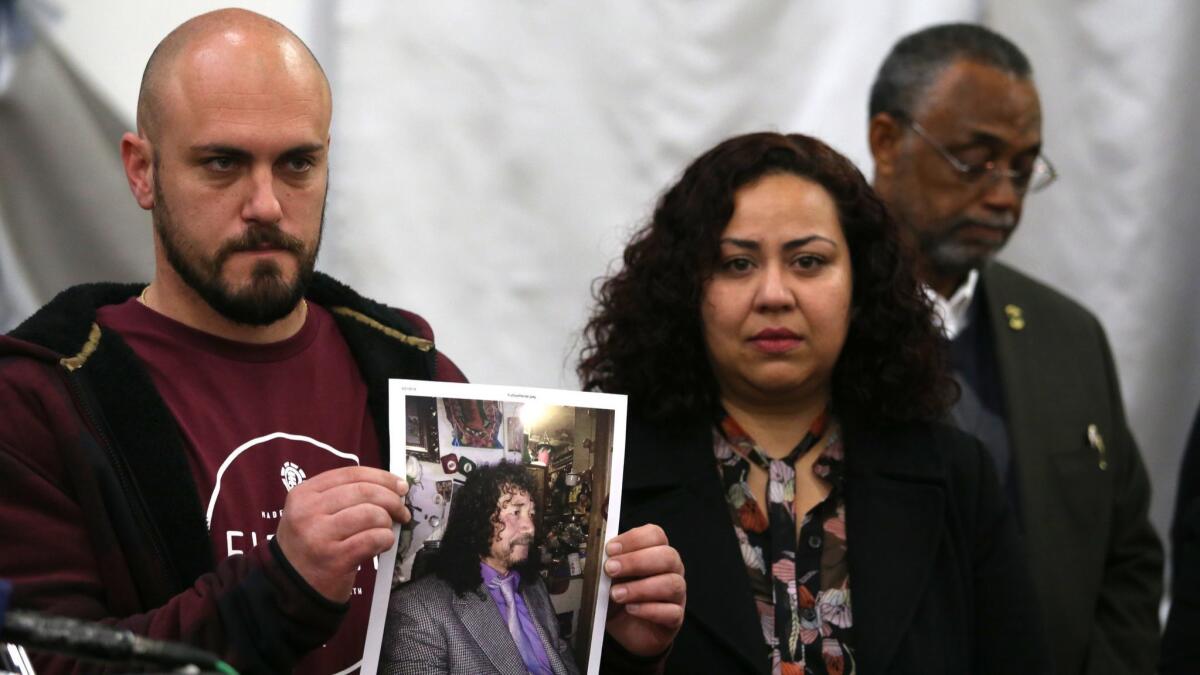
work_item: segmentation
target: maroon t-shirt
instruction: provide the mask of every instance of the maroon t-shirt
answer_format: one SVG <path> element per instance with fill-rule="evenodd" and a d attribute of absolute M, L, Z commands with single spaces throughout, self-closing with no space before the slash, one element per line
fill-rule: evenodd
<path fill-rule="evenodd" d="M 146 365 L 161 396 L 180 425 L 191 469 L 206 515 L 217 561 L 265 544 L 275 533 L 288 491 L 302 481 L 330 469 L 354 465 L 381 467 L 378 439 L 367 406 L 367 391 L 355 361 L 328 311 L 309 302 L 307 319 L 299 332 L 286 340 L 266 345 L 239 343 L 198 331 L 166 317 L 133 300 L 99 309 L 98 323 L 120 334 Z M 375 573 L 374 565 L 367 564 L 359 571 L 348 615 L 332 640 L 300 661 L 295 672 L 326 675 L 352 670 L 361 662 Z"/>

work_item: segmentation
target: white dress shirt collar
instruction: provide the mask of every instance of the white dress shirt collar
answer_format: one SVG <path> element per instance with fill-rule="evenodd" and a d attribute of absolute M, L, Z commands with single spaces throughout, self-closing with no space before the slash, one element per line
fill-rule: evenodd
<path fill-rule="evenodd" d="M 969 311 L 976 289 L 979 276 L 979 271 L 972 269 L 965 280 L 947 300 L 929 286 L 924 286 L 924 290 L 928 297 L 933 301 L 936 315 L 946 338 L 952 340 L 966 328 L 970 319 Z"/>

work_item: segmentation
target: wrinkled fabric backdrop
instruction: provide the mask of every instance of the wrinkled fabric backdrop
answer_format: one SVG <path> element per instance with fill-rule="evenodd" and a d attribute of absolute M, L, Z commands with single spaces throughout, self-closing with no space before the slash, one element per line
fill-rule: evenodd
<path fill-rule="evenodd" d="M 1185 0 L 1046 3 L 1033 0 L 649 2 L 397 3 L 378 0 L 335 2 L 273 0 L 242 3 L 291 25 L 319 55 L 335 88 L 332 176 L 321 268 L 380 300 L 417 311 L 432 321 L 440 345 L 475 382 L 575 387 L 573 366 L 594 280 L 613 266 L 629 233 L 646 219 L 659 192 L 700 152 L 729 135 L 763 128 L 809 133 L 826 139 L 871 173 L 865 139 L 867 90 L 881 58 L 898 36 L 936 21 L 978 20 L 1012 37 L 1031 57 L 1043 101 L 1045 148 L 1062 175 L 1055 187 L 1028 200 L 1022 225 L 1002 257 L 1073 296 L 1102 317 L 1116 353 L 1129 415 L 1155 483 L 1153 519 L 1166 532 L 1183 441 L 1200 398 L 1200 366 L 1197 255 L 1200 251 L 1200 142 L 1188 123 L 1199 107 L 1200 4 Z M 0 307 L 0 329 L 7 330 L 66 284 L 98 279 L 148 279 L 152 266 L 149 217 L 128 196 L 117 153 L 118 130 L 132 123 L 138 80 L 152 46 L 176 23 L 220 3 L 18 0 L 15 5 L 43 28 L 26 42 L 0 30 Z"/>

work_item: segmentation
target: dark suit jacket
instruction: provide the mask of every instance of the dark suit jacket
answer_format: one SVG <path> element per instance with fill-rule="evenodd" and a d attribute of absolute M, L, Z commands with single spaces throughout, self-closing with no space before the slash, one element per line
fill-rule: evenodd
<path fill-rule="evenodd" d="M 999 490 L 992 462 L 978 441 L 959 431 L 941 426 L 913 426 L 886 433 L 846 427 L 842 430 L 846 453 L 846 519 L 853 632 L 852 641 L 858 674 L 917 673 L 927 674 L 1042 673 L 1050 671 L 1012 513 Z M 683 559 L 688 589 L 685 621 L 667 662 L 668 673 L 768 672 L 767 648 L 713 457 L 711 424 L 706 420 L 683 429 L 671 430 L 630 419 L 621 510 L 621 530 L 647 523 L 659 524 Z"/>
<path fill-rule="evenodd" d="M 476 675 L 488 673 L 526 673 L 517 647 L 495 603 L 483 587 L 458 597 L 447 582 L 431 574 L 398 588 L 391 596 L 378 671 L 385 675 L 423 675 L 437 673 Z M 579 672 L 568 644 L 559 637 L 556 618 L 547 589 L 540 576 L 522 589 L 522 595 L 537 628 L 544 648 L 556 675 L 574 675 Z"/>
<path fill-rule="evenodd" d="M 983 269 L 979 290 L 986 300 L 1002 386 L 1026 544 L 1057 671 L 1062 675 L 1152 672 L 1158 652 L 1158 610 L 1162 588 L 1162 547 L 1148 519 L 1150 491 L 1148 477 L 1126 420 L 1113 359 L 1102 327 L 1089 312 L 1068 298 L 1001 263 L 992 263 Z M 1022 320 L 1019 331 L 1010 326 L 1008 305 L 1018 309 Z M 1102 444 L 1089 442 L 1088 425 L 1096 425 Z"/>
<path fill-rule="evenodd" d="M 1200 672 L 1200 581 L 1200 408 L 1193 421 L 1180 472 L 1175 513 L 1171 530 L 1173 575 L 1170 612 L 1163 636 L 1160 672 L 1171 675 L 1188 675 Z"/>

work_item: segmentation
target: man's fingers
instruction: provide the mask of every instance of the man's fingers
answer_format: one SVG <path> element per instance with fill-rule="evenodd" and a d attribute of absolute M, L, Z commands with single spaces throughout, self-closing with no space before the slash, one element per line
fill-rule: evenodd
<path fill-rule="evenodd" d="M 407 522 L 412 517 L 404 503 L 405 483 L 397 476 L 379 469 L 355 466 L 326 471 L 304 481 L 289 492 L 275 538 L 284 555 L 302 577 L 325 597 L 343 603 L 351 591 L 357 568 L 394 545 L 393 522 Z"/>
<path fill-rule="evenodd" d="M 680 573 L 663 574 L 618 584 L 614 583 L 610 591 L 611 597 L 615 602 L 623 604 L 635 604 L 651 602 L 682 603 L 686 597 L 686 582 Z"/>
<path fill-rule="evenodd" d="M 412 514 L 408 507 L 402 504 L 400 516 L 394 520 L 399 523 L 403 525 L 408 523 L 412 518 Z"/>
<path fill-rule="evenodd" d="M 316 494 L 303 495 L 313 501 L 305 506 L 317 514 L 333 515 L 345 510 L 363 504 L 372 504 L 378 506 L 391 515 L 392 519 L 399 522 L 405 511 L 403 498 L 396 490 L 371 482 L 354 482 L 350 483 L 342 483 Z"/>
<path fill-rule="evenodd" d="M 324 526 L 326 530 L 325 535 L 332 541 L 338 541 L 348 539 L 359 533 L 373 529 L 385 529 L 390 530 L 394 521 L 389 512 L 375 504 L 363 503 L 343 509 L 332 515 L 325 521 Z"/>
<path fill-rule="evenodd" d="M 394 535 L 389 521 L 388 527 L 369 527 L 352 532 L 343 538 L 329 541 L 318 547 L 307 549 L 307 556 L 303 558 L 303 562 L 311 567 L 314 573 L 329 576 L 353 575 L 357 567 L 363 564 L 368 564 L 372 557 L 388 550 L 394 542 Z M 294 566 L 298 563 L 289 557 Z"/>
<path fill-rule="evenodd" d="M 675 549 L 666 545 L 662 545 L 613 556 L 606 561 L 604 567 L 606 573 L 612 578 L 635 577 L 645 577 L 668 573 L 674 573 L 682 575 L 684 570 L 681 559 Z"/>
<path fill-rule="evenodd" d="M 624 606 L 625 611 L 631 615 L 649 622 L 674 630 L 682 624 L 684 616 L 684 609 L 681 605 L 670 603 L 638 603 Z"/>
<path fill-rule="evenodd" d="M 371 483 L 379 485 L 401 494 L 401 485 L 406 485 L 403 489 L 407 492 L 407 487 L 404 480 L 386 470 L 370 467 L 360 466 L 349 466 L 326 471 L 305 480 L 297 489 L 313 490 L 323 492 L 347 483 Z"/>
<path fill-rule="evenodd" d="M 371 558 L 388 550 L 393 544 L 395 539 L 392 531 L 390 527 L 386 529 L 378 528 L 366 530 L 358 533 L 341 542 L 339 549 L 344 561 L 353 566 L 368 564 Z"/>
<path fill-rule="evenodd" d="M 605 550 L 611 557 L 627 552 L 664 545 L 669 543 L 665 533 L 658 525 L 648 524 L 627 531 L 620 534 L 609 541 Z"/>

